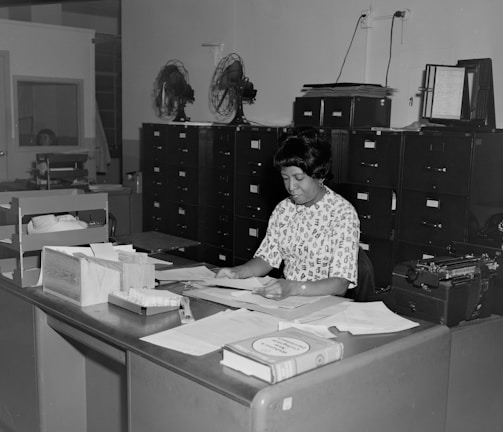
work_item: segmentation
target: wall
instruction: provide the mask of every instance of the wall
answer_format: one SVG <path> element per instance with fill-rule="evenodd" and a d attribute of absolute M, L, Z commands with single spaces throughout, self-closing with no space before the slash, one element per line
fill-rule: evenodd
<path fill-rule="evenodd" d="M 193 0 L 122 0 L 123 78 L 123 128 L 125 164 L 131 171 L 137 163 L 139 131 L 142 122 L 159 121 L 151 105 L 151 91 L 156 74 L 167 60 L 177 58 L 184 63 L 190 74 L 190 81 L 195 93 L 195 103 L 186 107 L 186 113 L 195 121 L 215 121 L 208 107 L 208 89 L 214 66 L 211 48 L 202 47 L 202 43 L 224 43 L 223 55 L 235 51 L 245 60 L 246 72 L 258 91 L 255 104 L 244 107 L 247 120 L 261 124 L 284 125 L 291 122 L 293 103 L 304 83 L 335 82 L 347 51 L 360 13 L 370 7 L 374 18 L 369 29 L 358 27 L 339 82 L 366 82 L 384 85 L 390 49 L 391 17 L 396 10 L 410 9 L 407 21 L 395 20 L 388 85 L 396 90 L 392 105 L 392 126 L 402 127 L 418 119 L 422 73 L 427 63 L 455 64 L 458 59 L 492 57 L 495 82 L 496 114 L 498 126 L 502 128 L 503 91 L 498 72 L 503 69 L 503 52 L 497 48 L 503 35 L 499 17 L 503 14 L 503 3 L 498 0 L 377 0 L 309 0 L 215 0 L 204 2 Z"/>
<path fill-rule="evenodd" d="M 28 23 L 18 21 L 0 20 L 0 50 L 8 53 L 10 76 L 7 77 L 10 94 L 7 104 L 8 114 L 10 118 L 9 127 L 8 142 L 0 142 L 0 147 L 7 145 L 8 166 L 0 175 L 2 179 L 28 178 L 31 165 L 38 150 L 33 147 L 20 149 L 17 145 L 13 94 L 13 76 L 36 77 L 45 77 L 83 80 L 84 108 L 83 131 L 84 144 L 86 148 L 93 148 L 95 135 L 94 58 L 94 47 L 92 43 L 95 31 L 51 25 Z"/>

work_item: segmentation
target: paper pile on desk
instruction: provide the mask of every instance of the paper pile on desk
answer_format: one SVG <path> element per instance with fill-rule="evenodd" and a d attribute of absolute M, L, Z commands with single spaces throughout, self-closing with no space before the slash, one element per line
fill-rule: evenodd
<path fill-rule="evenodd" d="M 166 348 L 197 356 L 204 355 L 219 349 L 228 343 L 277 330 L 280 319 L 269 315 L 244 309 L 234 310 L 228 310 L 200 319 L 195 322 L 144 337 L 141 340 Z"/>
<path fill-rule="evenodd" d="M 193 267 L 189 267 L 173 269 L 157 270 L 155 274 L 156 279 L 160 281 L 175 281 L 196 282 L 200 285 L 217 287 L 224 287 L 252 291 L 258 288 L 262 288 L 275 281 L 270 277 L 253 277 L 242 279 L 218 278 L 215 277 L 215 273 L 205 266 L 195 266 Z"/>

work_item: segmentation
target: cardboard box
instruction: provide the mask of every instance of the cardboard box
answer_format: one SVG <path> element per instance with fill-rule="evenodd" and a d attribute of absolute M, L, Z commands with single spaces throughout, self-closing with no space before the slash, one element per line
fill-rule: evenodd
<path fill-rule="evenodd" d="M 108 302 L 108 297 L 110 293 L 118 291 L 127 291 L 131 288 L 155 288 L 155 265 L 135 262 L 125 262 L 102 259 L 80 253 L 74 255 L 66 252 L 64 248 L 58 248 L 44 247 L 42 253 L 42 281 L 43 291 L 52 294 L 81 306 L 87 306 Z M 85 248 L 68 248 L 69 251 Z"/>

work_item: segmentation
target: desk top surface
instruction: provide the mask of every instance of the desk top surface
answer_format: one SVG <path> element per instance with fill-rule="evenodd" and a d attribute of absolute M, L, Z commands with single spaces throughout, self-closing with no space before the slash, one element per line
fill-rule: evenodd
<path fill-rule="evenodd" d="M 85 307 L 76 306 L 62 299 L 43 292 L 41 287 L 20 288 L 6 281 L 0 281 L 0 287 L 28 301 L 41 309 L 47 314 L 94 336 L 122 350 L 133 352 L 153 362 L 165 367 L 245 405 L 251 405 L 257 394 L 270 385 L 252 377 L 248 377 L 224 367 L 220 364 L 221 350 L 200 357 L 188 355 L 157 346 L 140 340 L 139 338 L 172 328 L 180 325 L 180 319 L 177 311 L 173 311 L 151 316 L 139 315 L 125 309 L 106 303 Z M 351 361 L 352 356 L 372 356 L 371 351 L 378 350 L 382 353 L 400 350 L 401 341 L 408 340 L 405 345 L 430 338 L 448 337 L 448 327 L 422 322 L 420 326 L 410 330 L 388 334 L 353 336 L 345 332 L 338 333 L 338 340 L 345 344 L 345 357 L 341 362 L 330 364 L 309 373 L 311 379 L 322 369 L 326 374 L 329 368 L 337 368 L 339 363 Z M 191 308 L 196 320 L 226 309 L 227 307 L 200 299 L 192 299 Z M 173 291 L 183 293 L 183 284 L 172 284 Z M 302 374 L 280 384 L 288 383 L 294 385 L 296 380 L 307 374 Z M 171 257 L 175 263 L 178 257 Z"/>
<path fill-rule="evenodd" d="M 199 241 L 180 237 L 156 231 L 147 231 L 145 232 L 134 233 L 115 237 L 117 241 L 123 243 L 131 243 L 136 249 L 140 249 L 149 253 L 156 253 L 165 252 L 178 249 L 201 245 Z"/>

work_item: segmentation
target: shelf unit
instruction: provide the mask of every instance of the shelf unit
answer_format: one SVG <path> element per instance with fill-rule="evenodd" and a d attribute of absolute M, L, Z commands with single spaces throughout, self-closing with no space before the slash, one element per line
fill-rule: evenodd
<path fill-rule="evenodd" d="M 33 286 L 38 282 L 41 265 L 41 252 L 44 246 L 75 246 L 108 241 L 108 197 L 106 193 L 86 194 L 77 189 L 59 189 L 61 190 L 41 191 L 0 192 L 0 252 L 0 277 L 12 281 L 21 287 Z M 42 233 L 28 233 L 27 226 L 30 219 L 34 216 L 49 214 L 66 213 L 77 215 L 79 211 L 98 210 L 105 213 L 105 223 L 100 225 L 90 225 L 84 229 Z"/>

